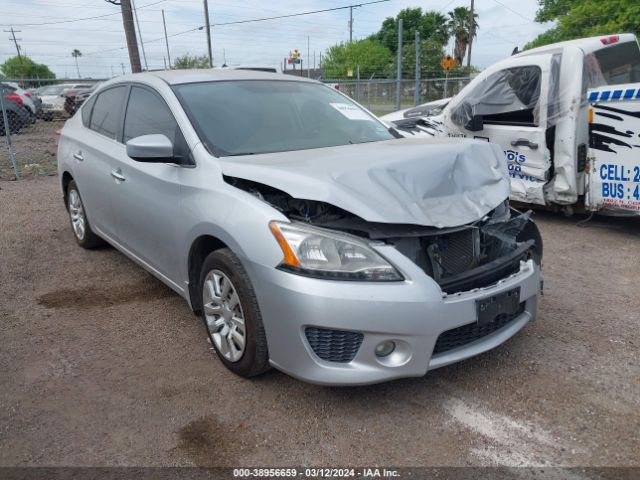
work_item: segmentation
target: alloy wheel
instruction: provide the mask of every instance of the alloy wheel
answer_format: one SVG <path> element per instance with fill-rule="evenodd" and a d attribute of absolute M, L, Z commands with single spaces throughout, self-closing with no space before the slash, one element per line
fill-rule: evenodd
<path fill-rule="evenodd" d="M 246 337 L 245 319 L 237 290 L 227 275 L 220 270 L 214 269 L 206 275 L 203 287 L 203 307 L 207 328 L 211 338 L 218 352 L 227 360 L 234 363 L 241 359 L 245 349 Z"/>
<path fill-rule="evenodd" d="M 69 190 L 68 201 L 69 213 L 71 220 L 72 227 L 77 238 L 81 241 L 84 240 L 86 228 L 86 221 L 82 202 L 76 189 Z"/>

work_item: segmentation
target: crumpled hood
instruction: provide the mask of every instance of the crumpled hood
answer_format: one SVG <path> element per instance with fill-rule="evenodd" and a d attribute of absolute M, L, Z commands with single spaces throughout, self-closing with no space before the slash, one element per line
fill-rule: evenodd
<path fill-rule="evenodd" d="M 442 228 L 462 225 L 478 220 L 504 201 L 509 196 L 509 181 L 505 157 L 499 147 L 488 142 L 442 138 L 411 138 L 363 144 L 241 157 L 222 157 L 221 161 L 223 174 L 268 185 L 285 192 L 295 198 L 326 202 L 372 222 L 422 225 Z"/>

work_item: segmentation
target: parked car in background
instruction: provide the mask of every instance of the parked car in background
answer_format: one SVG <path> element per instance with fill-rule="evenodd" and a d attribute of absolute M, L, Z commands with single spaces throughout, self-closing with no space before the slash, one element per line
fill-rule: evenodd
<path fill-rule="evenodd" d="M 83 87 L 72 88 L 64 92 L 65 100 L 64 108 L 67 113 L 72 116 L 82 104 L 99 86 L 103 82 L 99 82 L 87 87 L 81 86 Z"/>
<path fill-rule="evenodd" d="M 37 92 L 32 92 L 31 90 L 27 90 L 31 96 L 31 98 L 34 104 L 35 110 L 35 118 L 41 118 L 42 112 L 42 100 L 40 96 L 39 96 Z"/>
<path fill-rule="evenodd" d="M 252 64 L 239 64 L 241 65 L 224 66 L 223 69 L 238 70 L 243 70 L 256 71 L 270 73 L 282 73 L 282 68 L 279 66 L 268 65 Z"/>
<path fill-rule="evenodd" d="M 542 240 L 533 221 L 508 207 L 509 179 L 505 158 L 496 144 L 456 139 L 399 139 L 395 131 L 340 92 L 309 79 L 252 71 L 211 69 L 150 72 L 119 77 L 106 83 L 63 126 L 58 147 L 58 171 L 75 241 L 86 249 L 108 241 L 177 292 L 201 315 L 209 339 L 224 366 L 239 375 L 251 378 L 272 366 L 308 382 L 343 385 L 365 384 L 412 376 L 480 354 L 505 342 L 535 317 L 541 284 Z"/>
<path fill-rule="evenodd" d="M 7 116 L 9 132 L 13 134 L 18 133 L 26 126 L 30 124 L 30 116 L 28 111 L 24 105 L 24 101 L 20 95 L 16 93 L 16 89 L 7 84 L 0 83 L 0 95 L 2 95 L 4 108 Z M 5 135 L 6 132 L 4 120 L 4 116 L 0 110 L 0 135 Z"/>
<path fill-rule="evenodd" d="M 71 89 L 82 88 L 90 88 L 92 84 L 88 84 L 61 84 L 48 86 L 39 91 L 43 103 L 42 110 L 42 118 L 48 121 L 53 119 L 53 118 L 66 116 L 65 105 L 65 92 Z"/>
<path fill-rule="evenodd" d="M 417 106 L 401 110 L 386 115 L 381 119 L 386 122 L 394 122 L 390 125 L 402 125 L 402 121 L 405 120 L 409 122 L 414 122 L 414 119 L 422 117 L 440 115 L 444 109 L 448 104 L 452 97 L 441 99 L 424 103 Z"/>
<path fill-rule="evenodd" d="M 25 115 L 28 122 L 33 123 L 35 122 L 37 112 L 37 108 L 35 103 L 30 92 L 21 88 L 17 83 L 13 82 L 1 82 L 5 85 L 12 90 L 13 94 L 17 95 L 21 100 L 24 111 L 23 115 Z"/>

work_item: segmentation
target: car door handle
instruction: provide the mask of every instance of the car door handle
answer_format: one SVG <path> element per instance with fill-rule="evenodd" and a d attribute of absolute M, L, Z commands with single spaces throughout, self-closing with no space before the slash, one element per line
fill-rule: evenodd
<path fill-rule="evenodd" d="M 127 179 L 122 174 L 122 173 L 120 169 L 115 169 L 111 171 L 111 175 L 115 180 L 123 182 Z"/>
<path fill-rule="evenodd" d="M 525 146 L 535 150 L 536 149 L 538 149 L 538 145 L 537 143 L 533 143 L 526 139 L 521 138 L 513 141 L 511 141 L 511 145 L 515 147 L 521 146 Z"/>
<path fill-rule="evenodd" d="M 84 161 L 84 157 L 83 157 L 81 152 L 80 151 L 74 154 L 73 153 L 73 158 L 74 158 L 79 161 Z"/>

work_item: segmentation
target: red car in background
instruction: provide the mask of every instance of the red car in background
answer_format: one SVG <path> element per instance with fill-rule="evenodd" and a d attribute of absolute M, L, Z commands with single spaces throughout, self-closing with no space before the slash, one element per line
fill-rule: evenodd
<path fill-rule="evenodd" d="M 70 116 L 74 115 L 77 110 L 82 104 L 100 84 L 100 82 L 90 86 L 82 86 L 75 88 L 67 90 L 63 94 L 65 98 L 64 109 Z"/>

